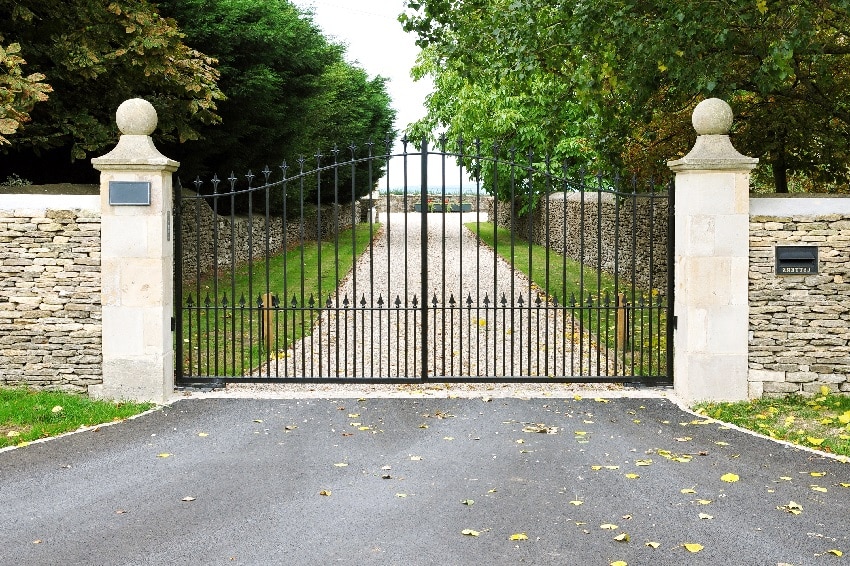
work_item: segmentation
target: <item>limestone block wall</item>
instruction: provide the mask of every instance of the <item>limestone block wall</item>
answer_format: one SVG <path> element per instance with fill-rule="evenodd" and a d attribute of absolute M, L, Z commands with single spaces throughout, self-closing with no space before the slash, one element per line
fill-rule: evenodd
<path fill-rule="evenodd" d="M 88 386 L 101 383 L 101 329 L 100 200 L 97 195 L 4 195 L 0 201 L 0 329 L 0 385 L 23 385 L 51 389 L 87 391 Z"/>
<path fill-rule="evenodd" d="M 749 333 L 749 397 L 785 395 L 791 393 L 816 394 L 824 384 L 833 391 L 850 392 L 850 198 L 752 198 L 750 204 Z M 819 247 L 819 273 L 810 275 L 775 275 L 775 249 L 776 245 L 810 245 Z"/>

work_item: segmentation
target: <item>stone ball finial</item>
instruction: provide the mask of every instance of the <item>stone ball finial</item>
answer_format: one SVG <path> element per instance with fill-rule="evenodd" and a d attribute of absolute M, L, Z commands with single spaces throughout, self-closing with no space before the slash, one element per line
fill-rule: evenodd
<path fill-rule="evenodd" d="M 150 135 L 156 128 L 158 121 L 157 113 L 153 106 L 148 101 L 138 98 L 129 99 L 120 104 L 116 112 L 116 124 L 123 135 Z"/>
<path fill-rule="evenodd" d="M 698 135 L 728 135 L 733 122 L 733 114 L 731 108 L 727 102 L 718 98 L 710 98 L 700 102 L 693 111 L 692 118 L 692 124 Z"/>

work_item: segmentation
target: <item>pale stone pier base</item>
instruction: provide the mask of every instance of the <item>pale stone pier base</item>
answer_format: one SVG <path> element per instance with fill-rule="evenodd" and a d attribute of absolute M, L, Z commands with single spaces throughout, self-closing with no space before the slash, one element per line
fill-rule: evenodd
<path fill-rule="evenodd" d="M 157 113 L 149 102 L 134 98 L 121 104 L 116 112 L 116 121 L 122 134 L 116 147 L 106 155 L 93 159 L 92 164 L 101 174 L 102 247 L 101 254 L 102 281 L 103 385 L 90 387 L 90 394 L 95 397 L 162 402 L 168 400 L 174 393 L 174 365 L 171 323 L 173 308 L 173 251 L 171 219 L 172 187 L 171 176 L 180 164 L 159 154 L 150 137 L 157 124 Z M 110 182 L 150 182 L 150 205 L 110 205 Z"/>
<path fill-rule="evenodd" d="M 675 284 L 674 387 L 676 395 L 685 403 L 706 400 L 743 400 L 748 398 L 748 335 L 749 189 L 750 172 L 759 161 L 738 153 L 731 144 L 728 134 L 732 124 L 732 111 L 727 103 L 718 99 L 708 99 L 698 104 L 693 114 L 693 124 L 698 136 L 692 151 L 683 158 L 667 163 L 675 173 Z"/>

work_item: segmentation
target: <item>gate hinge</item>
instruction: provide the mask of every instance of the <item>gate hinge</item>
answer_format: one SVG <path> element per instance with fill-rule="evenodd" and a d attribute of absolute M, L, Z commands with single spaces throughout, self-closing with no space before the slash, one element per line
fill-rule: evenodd
<path fill-rule="evenodd" d="M 674 315 L 672 318 L 672 326 L 674 330 L 677 329 L 677 316 Z"/>
<path fill-rule="evenodd" d="M 171 330 L 172 332 L 176 330 L 176 322 L 175 317 L 171 317 L 170 326 L 171 326 Z"/>

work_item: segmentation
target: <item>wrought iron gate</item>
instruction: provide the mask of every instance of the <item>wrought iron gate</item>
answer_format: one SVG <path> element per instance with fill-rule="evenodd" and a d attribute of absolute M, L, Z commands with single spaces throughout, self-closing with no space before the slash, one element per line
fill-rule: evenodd
<path fill-rule="evenodd" d="M 194 180 L 194 191 L 179 187 L 175 197 L 176 351 L 178 383 L 258 381 L 422 382 L 484 381 L 629 382 L 656 385 L 672 383 L 672 193 L 667 185 L 647 186 L 580 172 L 572 176 L 546 159 L 516 158 L 515 152 L 458 141 L 452 152 L 443 138 L 435 150 L 403 140 L 403 149 L 393 154 L 391 143 L 376 153 L 373 145 L 331 153 L 241 178 Z"/>

